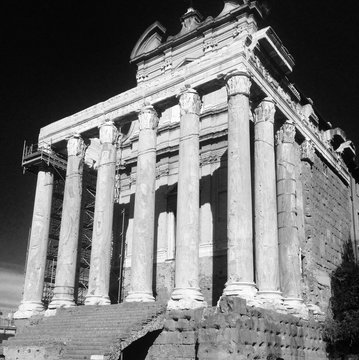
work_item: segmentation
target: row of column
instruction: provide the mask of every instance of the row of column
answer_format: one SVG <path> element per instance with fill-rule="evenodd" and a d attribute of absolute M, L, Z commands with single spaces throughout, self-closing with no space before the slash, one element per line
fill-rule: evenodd
<path fill-rule="evenodd" d="M 255 239 L 253 239 L 252 184 L 251 174 L 249 100 L 251 81 L 246 69 L 228 74 L 225 79 L 228 96 L 228 278 L 223 294 L 252 298 L 256 293 L 263 298 L 280 299 L 282 295 L 289 301 L 300 302 L 299 244 L 295 213 L 294 138 L 295 126 L 287 121 L 277 136 L 277 166 L 276 170 L 273 126 L 275 111 L 275 103 L 267 97 L 256 107 L 254 119 L 254 215 Z M 206 305 L 199 287 L 199 186 L 200 174 L 199 151 L 199 119 L 202 99 L 194 89 L 188 88 L 179 97 L 181 116 L 180 126 L 176 242 L 175 285 L 168 308 L 192 308 Z M 156 134 L 158 123 L 157 113 L 152 106 L 146 106 L 139 114 L 140 131 L 139 136 L 134 221 L 134 228 L 130 290 L 126 301 L 154 301 L 152 289 L 153 263 L 156 165 Z M 109 285 L 116 158 L 118 132 L 112 121 L 107 121 L 100 128 L 99 135 L 101 146 L 96 189 L 96 197 L 88 292 L 85 301 L 86 305 L 109 304 Z M 49 308 L 75 305 L 74 298 L 76 265 L 80 223 L 82 175 L 84 144 L 80 136 L 74 136 L 68 142 L 68 162 L 65 187 L 54 295 Z M 39 169 L 23 299 L 16 317 L 25 317 L 43 309 L 41 302 L 50 219 L 53 176 L 49 169 Z M 254 252 L 256 267 L 256 284 L 254 280 Z"/>

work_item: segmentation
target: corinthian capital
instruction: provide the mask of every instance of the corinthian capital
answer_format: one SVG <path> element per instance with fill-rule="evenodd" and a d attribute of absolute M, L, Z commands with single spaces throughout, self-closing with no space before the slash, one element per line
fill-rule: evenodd
<path fill-rule="evenodd" d="M 271 98 L 267 97 L 257 106 L 255 110 L 255 114 L 254 119 L 255 117 L 255 123 L 262 122 L 269 122 L 274 123 L 275 108 L 275 104 L 273 100 Z"/>
<path fill-rule="evenodd" d="M 158 115 L 153 106 L 149 105 L 141 109 L 141 110 L 138 117 L 140 126 L 140 130 L 148 129 L 153 130 L 157 129 L 159 120 Z"/>
<path fill-rule="evenodd" d="M 293 121 L 287 120 L 276 134 L 276 141 L 277 145 L 284 143 L 289 143 L 293 144 L 295 139 L 295 135 L 296 131 L 295 126 Z"/>
<path fill-rule="evenodd" d="M 233 71 L 229 73 L 225 76 L 226 86 L 228 97 L 239 94 L 241 94 L 249 97 L 251 85 L 250 75 L 245 67 L 241 67 L 240 69 Z"/>
<path fill-rule="evenodd" d="M 83 140 L 79 134 L 75 134 L 70 138 L 68 139 L 67 146 L 67 150 L 68 156 L 80 156 L 80 157 L 84 156 L 85 149 L 85 145 Z"/>
<path fill-rule="evenodd" d="M 109 143 L 113 144 L 117 141 L 118 131 L 114 124 L 112 120 L 108 120 L 103 123 L 103 124 L 99 126 L 99 138 L 102 144 L 103 143 Z"/>
<path fill-rule="evenodd" d="M 302 144 L 300 149 L 301 153 L 301 160 L 304 161 L 308 162 L 311 164 L 315 163 L 314 162 L 314 160 L 315 148 L 313 142 L 310 140 L 305 140 Z"/>
<path fill-rule="evenodd" d="M 200 97 L 196 90 L 192 89 L 193 88 L 188 88 L 182 93 L 181 94 L 179 98 L 179 102 L 181 111 L 181 116 L 188 114 L 194 114 L 198 116 L 200 115 L 201 108 L 202 104 Z"/>

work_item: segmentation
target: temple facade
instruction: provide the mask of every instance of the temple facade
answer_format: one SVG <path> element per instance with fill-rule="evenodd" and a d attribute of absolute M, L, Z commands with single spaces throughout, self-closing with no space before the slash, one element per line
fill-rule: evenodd
<path fill-rule="evenodd" d="M 181 17 L 182 29 L 177 35 L 168 36 L 163 25 L 157 22 L 147 28 L 132 51 L 131 62 L 137 66 L 137 86 L 103 102 L 40 129 L 37 150 L 25 152 L 23 165 L 37 172 L 37 182 L 27 259 L 23 298 L 15 317 L 21 319 L 45 312 L 51 314 L 60 308 L 128 302 L 162 302 L 171 310 L 199 309 L 214 306 L 223 296 L 244 298 L 248 304 L 307 319 L 310 313 L 319 316 L 326 313 L 331 294 L 330 274 L 340 265 L 345 244 L 350 243 L 356 256 L 359 236 L 359 187 L 355 167 L 355 148 L 342 129 L 334 128 L 317 113 L 313 101 L 298 90 L 290 80 L 295 61 L 271 27 L 263 27 L 261 7 L 254 1 L 225 1 L 220 15 L 203 19 L 200 13 L 191 8 Z M 44 303 L 44 285 L 49 286 L 45 273 L 51 248 L 52 269 L 51 294 Z M 57 220 L 58 238 L 52 235 Z M 56 218 L 54 208 L 61 209 Z"/>

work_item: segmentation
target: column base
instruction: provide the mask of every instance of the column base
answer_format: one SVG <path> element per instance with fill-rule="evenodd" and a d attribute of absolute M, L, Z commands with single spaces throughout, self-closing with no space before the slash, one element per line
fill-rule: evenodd
<path fill-rule="evenodd" d="M 207 304 L 204 300 L 204 298 L 199 288 L 175 288 L 167 305 L 168 310 L 178 310 L 193 309 L 202 308 L 207 306 Z"/>
<path fill-rule="evenodd" d="M 111 303 L 111 302 L 108 296 L 102 296 L 92 295 L 88 295 L 90 296 L 86 296 L 85 303 L 85 305 L 110 305 Z"/>
<path fill-rule="evenodd" d="M 14 319 L 27 319 L 33 316 L 37 315 L 41 315 L 43 314 L 45 310 L 44 305 L 40 302 L 30 302 L 24 301 L 26 302 L 21 303 L 18 310 L 14 313 Z"/>
<path fill-rule="evenodd" d="M 62 298 L 58 297 L 58 298 L 53 297 L 52 301 L 51 302 L 48 307 L 48 309 L 55 309 L 63 307 L 66 308 L 71 307 L 75 307 L 76 305 L 76 304 L 73 299 L 69 298 Z"/>
<path fill-rule="evenodd" d="M 289 314 L 305 319 L 309 319 L 309 312 L 308 307 L 304 304 L 303 299 L 297 298 L 284 298 L 283 300 L 283 304 L 286 308 Z"/>
<path fill-rule="evenodd" d="M 132 291 L 134 292 L 129 292 L 129 293 L 125 300 L 127 302 L 154 302 L 155 300 L 152 294 L 153 293 L 138 292 Z"/>
<path fill-rule="evenodd" d="M 227 296 L 235 296 L 240 297 L 246 299 L 253 299 L 257 292 L 257 290 L 255 284 L 250 282 L 228 282 L 225 284 L 225 288 L 222 295 Z"/>
<path fill-rule="evenodd" d="M 282 293 L 279 291 L 273 291 L 267 290 L 269 291 L 258 291 L 256 298 L 259 302 L 260 303 L 259 307 L 263 307 L 263 308 L 276 311 L 282 313 L 287 313 L 287 309 L 286 308 L 283 304 L 283 300 Z"/>

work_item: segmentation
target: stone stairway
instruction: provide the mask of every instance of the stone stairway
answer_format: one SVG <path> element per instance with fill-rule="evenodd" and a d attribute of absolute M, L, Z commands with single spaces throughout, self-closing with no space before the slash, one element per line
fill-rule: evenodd
<path fill-rule="evenodd" d="M 152 331 L 158 330 L 163 327 L 165 308 L 164 304 L 152 303 L 123 303 L 118 305 L 102 306 L 80 306 L 75 308 L 61 309 L 53 316 L 41 318 L 38 323 L 26 327 L 13 338 L 3 343 L 6 360 L 63 359 L 69 360 L 82 359 L 90 359 L 91 355 L 105 355 L 104 359 L 117 359 L 124 348 L 134 341 Z"/>

